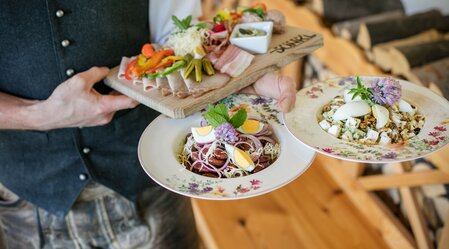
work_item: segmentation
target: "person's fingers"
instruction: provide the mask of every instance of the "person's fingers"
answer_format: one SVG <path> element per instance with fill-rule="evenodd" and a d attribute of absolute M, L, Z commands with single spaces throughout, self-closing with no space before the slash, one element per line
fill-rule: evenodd
<path fill-rule="evenodd" d="M 135 107 L 140 103 L 124 95 L 102 95 L 101 98 L 102 104 L 106 107 L 108 112 L 113 112 L 124 109 L 130 109 Z"/>
<path fill-rule="evenodd" d="M 288 112 L 294 107 L 296 100 L 296 88 L 294 83 L 292 79 L 288 77 L 282 76 L 281 75 L 279 79 L 278 77 L 278 85 L 280 90 L 279 105 L 281 111 L 284 112 Z"/>
<path fill-rule="evenodd" d="M 267 73 L 253 84 L 253 87 L 256 93 L 257 94 L 272 98 L 279 99 L 280 95 L 281 95 L 279 86 L 278 85 L 278 79 L 279 75 L 272 73 Z"/>
<path fill-rule="evenodd" d="M 290 77 L 288 77 L 272 73 L 269 73 L 260 79 L 253 85 L 253 89 L 249 88 L 245 89 L 245 92 L 250 92 L 254 90 L 255 93 L 261 95 L 277 99 L 279 104 L 280 110 L 284 112 L 290 111 L 294 106 L 296 99 L 296 90 L 294 82 Z"/>
<path fill-rule="evenodd" d="M 105 67 L 93 67 L 88 70 L 77 74 L 73 76 L 70 80 L 77 82 L 74 84 L 79 85 L 84 89 L 91 89 L 95 83 L 99 82 L 100 81 L 106 77 L 109 72 L 109 68 Z"/>

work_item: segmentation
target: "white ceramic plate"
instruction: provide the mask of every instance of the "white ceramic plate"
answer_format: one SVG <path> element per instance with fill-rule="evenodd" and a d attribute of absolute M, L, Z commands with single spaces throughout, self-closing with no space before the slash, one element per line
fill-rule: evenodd
<path fill-rule="evenodd" d="M 386 146 L 378 145 L 364 145 L 353 142 L 347 142 L 330 135 L 319 126 L 317 117 L 321 112 L 322 107 L 337 95 L 343 95 L 344 90 L 356 86 L 355 77 L 348 77 L 328 80 L 314 84 L 299 91 L 297 95 L 297 101 L 294 110 L 284 115 L 285 124 L 291 133 L 299 140 L 307 146 L 323 154 L 345 160 L 372 163 L 384 163 L 397 162 L 416 159 L 430 154 L 440 149 L 444 146 L 449 143 L 449 102 L 428 89 L 406 81 L 400 80 L 402 88 L 402 98 L 418 108 L 418 113 L 425 115 L 425 123 L 423 128 L 417 136 L 409 140 L 407 144 L 401 145 L 390 145 Z M 370 86 L 373 81 L 380 77 L 360 77 L 364 85 Z"/>
<path fill-rule="evenodd" d="M 278 159 L 269 167 L 257 173 L 248 176 L 226 179 L 218 179 L 199 175 L 185 169 L 177 160 L 177 154 L 183 146 L 183 142 L 191 127 L 199 125 L 202 118 L 201 113 L 182 119 L 172 119 L 162 115 L 155 119 L 144 131 L 139 141 L 138 154 L 140 162 L 145 171 L 155 182 L 168 189 L 180 194 L 196 198 L 218 200 L 227 200 L 251 197 L 267 193 L 287 184 L 305 172 L 315 157 L 315 152 L 298 142 L 288 131 L 279 119 L 282 115 L 276 110 L 277 102 L 263 97 L 240 94 L 231 96 L 221 101 L 231 109 L 236 110 L 244 107 L 250 116 L 257 117 L 270 124 L 281 145 L 281 152 Z"/>

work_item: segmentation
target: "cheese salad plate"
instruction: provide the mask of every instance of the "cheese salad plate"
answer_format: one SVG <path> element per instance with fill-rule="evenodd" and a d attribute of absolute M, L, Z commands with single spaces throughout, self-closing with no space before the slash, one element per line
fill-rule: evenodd
<path fill-rule="evenodd" d="M 290 133 L 308 147 L 322 154 L 348 161 L 371 163 L 390 163 L 411 160 L 423 157 L 439 150 L 449 143 L 449 102 L 445 99 L 426 88 L 407 81 L 383 77 L 365 76 L 367 77 L 351 77 L 331 79 L 316 83 L 303 89 L 298 92 L 296 105 L 290 113 L 284 114 L 283 119 Z"/>
<path fill-rule="evenodd" d="M 279 153 L 276 160 L 267 167 L 259 171 L 254 170 L 251 174 L 227 178 L 215 178 L 205 175 L 201 175 L 189 170 L 180 163 L 180 155 L 186 142 L 186 137 L 191 131 L 191 127 L 198 127 L 204 120 L 202 116 L 206 110 L 199 112 L 184 119 L 172 119 L 162 114 L 147 126 L 140 139 L 138 149 L 139 160 L 146 173 L 156 182 L 169 190 L 189 197 L 214 200 L 228 200 L 246 198 L 260 195 L 272 191 L 289 183 L 305 172 L 314 159 L 315 152 L 297 141 L 288 131 L 280 119 L 281 115 L 277 107 L 277 101 L 267 98 L 258 96 L 241 94 L 234 94 L 219 102 L 225 106 L 231 111 L 246 110 L 248 116 L 259 120 L 269 126 L 280 147 Z"/>

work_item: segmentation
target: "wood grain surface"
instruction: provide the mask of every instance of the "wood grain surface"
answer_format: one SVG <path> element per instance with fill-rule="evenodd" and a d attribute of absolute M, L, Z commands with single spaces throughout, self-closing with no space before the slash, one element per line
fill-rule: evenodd
<path fill-rule="evenodd" d="M 282 67 L 311 53 L 323 45 L 323 39 L 320 34 L 294 27 L 287 27 L 286 32 L 280 35 L 273 35 L 268 52 L 265 54 L 256 55 L 250 66 L 240 76 L 233 78 L 222 88 L 211 91 L 199 97 L 195 98 L 190 96 L 184 99 L 180 99 L 174 96 L 162 96 L 160 92 L 156 89 L 146 92 L 143 89 L 141 85 L 133 85 L 131 81 L 117 79 L 117 73 L 118 67 L 113 68 L 105 80 L 105 83 L 112 88 L 138 101 L 143 104 L 164 114 L 172 118 L 183 118 L 201 110 L 209 104 L 214 103 L 232 94 L 253 83 L 265 74 L 274 71 L 281 69 Z"/>

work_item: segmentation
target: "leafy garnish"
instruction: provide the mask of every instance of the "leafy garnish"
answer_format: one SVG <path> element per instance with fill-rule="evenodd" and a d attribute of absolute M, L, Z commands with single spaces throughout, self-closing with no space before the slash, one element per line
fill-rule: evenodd
<path fill-rule="evenodd" d="M 364 86 L 363 85 L 358 75 L 356 78 L 357 83 L 357 87 L 355 88 L 350 89 L 349 94 L 353 94 L 352 99 L 353 100 L 358 96 L 360 96 L 362 100 L 363 100 L 369 104 L 374 106 L 375 102 L 369 97 L 373 95 L 373 92 L 368 88 Z"/>
<path fill-rule="evenodd" d="M 244 109 L 240 109 L 237 113 L 233 115 L 229 122 L 230 123 L 236 128 L 240 127 L 245 121 L 247 117 L 247 113 Z"/>
<path fill-rule="evenodd" d="M 175 26 L 179 28 L 179 30 L 184 30 L 188 29 L 191 25 L 192 15 L 187 16 L 186 18 L 182 20 L 178 19 L 175 15 L 172 15 L 172 20 L 175 25 Z"/>
<path fill-rule="evenodd" d="M 208 27 L 208 24 L 204 22 L 197 22 L 199 23 L 195 24 L 196 27 L 200 29 L 204 29 Z"/>
<path fill-rule="evenodd" d="M 214 106 L 209 104 L 207 112 L 203 114 L 203 116 L 209 123 L 209 124 L 215 128 L 219 126 L 221 124 L 226 122 L 231 124 L 234 128 L 238 128 L 239 127 L 243 124 L 247 117 L 247 113 L 245 109 L 241 109 L 235 114 L 231 117 L 229 117 L 228 111 L 227 107 L 223 104 L 218 104 Z"/>
<path fill-rule="evenodd" d="M 261 8 L 259 7 L 257 8 L 250 8 L 243 10 L 243 13 L 248 12 L 248 13 L 252 13 L 257 15 L 261 18 L 264 19 L 266 15 L 265 11 Z"/>

